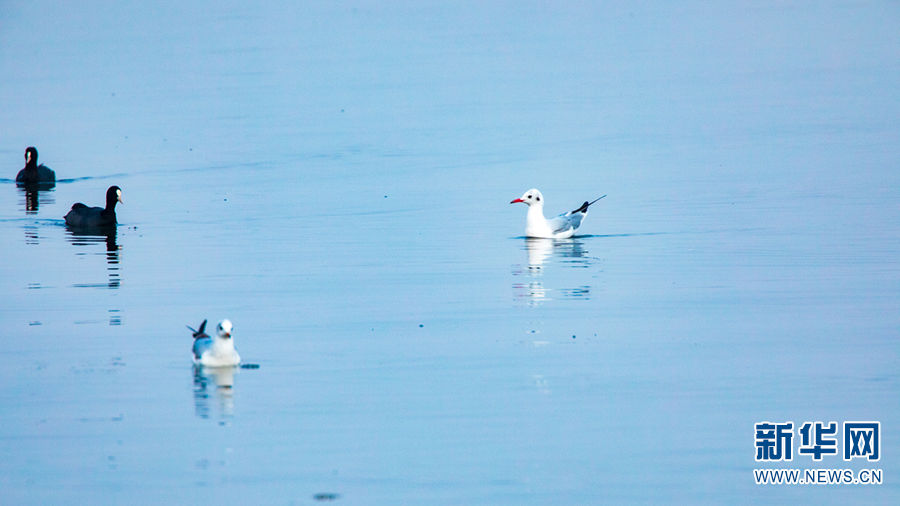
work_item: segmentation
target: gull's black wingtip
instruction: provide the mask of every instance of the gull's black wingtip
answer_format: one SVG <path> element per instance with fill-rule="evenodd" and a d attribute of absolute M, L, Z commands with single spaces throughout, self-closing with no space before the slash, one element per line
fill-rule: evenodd
<path fill-rule="evenodd" d="M 206 318 L 200 325 L 198 331 L 189 326 L 185 326 L 191 331 L 194 338 L 196 339 L 198 338 L 209 337 L 205 332 L 205 327 L 207 323 Z"/>
<path fill-rule="evenodd" d="M 605 194 L 590 202 L 586 201 L 578 208 L 572 211 L 568 214 L 573 214 L 581 212 L 582 213 L 586 213 L 589 207 L 601 199 L 602 199 L 608 195 Z"/>
<path fill-rule="evenodd" d="M 592 205 L 598 201 L 606 197 L 607 195 L 608 194 L 604 194 L 588 204 L 588 206 Z"/>

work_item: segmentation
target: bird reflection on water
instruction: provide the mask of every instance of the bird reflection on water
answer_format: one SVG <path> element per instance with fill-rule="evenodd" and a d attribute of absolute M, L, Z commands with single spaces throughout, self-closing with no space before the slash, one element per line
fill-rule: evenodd
<path fill-rule="evenodd" d="M 20 183 L 16 184 L 17 188 L 21 193 L 23 197 L 24 209 L 26 216 L 32 217 L 37 215 L 41 204 L 55 204 L 55 198 L 52 193 L 56 184 L 52 182 L 44 183 Z M 25 239 L 25 243 L 29 245 L 38 245 L 40 241 L 39 225 L 37 221 L 33 221 L 24 225 Z"/>
<path fill-rule="evenodd" d="M 545 286 L 545 276 L 551 267 L 558 266 L 570 268 L 585 269 L 589 268 L 595 263 L 596 258 L 589 255 L 583 240 L 579 238 L 561 239 L 528 238 L 524 239 L 524 248 L 527 253 L 527 265 L 519 264 L 514 264 L 512 271 L 514 276 L 530 278 L 526 281 L 515 281 L 512 286 L 516 299 L 526 301 L 528 305 L 535 306 L 553 299 L 552 295 L 555 291 L 566 298 L 589 299 L 591 292 L 591 286 L 582 284 L 571 287 L 557 287 L 553 288 Z"/>
<path fill-rule="evenodd" d="M 211 418 L 210 397 L 215 396 L 218 404 L 219 415 L 222 419 L 221 424 L 234 415 L 234 377 L 238 370 L 238 367 L 206 367 L 198 365 L 193 365 L 193 393 L 195 413 L 198 417 L 206 419 Z"/>
<path fill-rule="evenodd" d="M 17 187 L 22 193 L 24 197 L 25 209 L 26 215 L 34 215 L 38 213 L 40 204 L 55 204 L 55 199 L 52 194 L 55 187 L 55 182 L 47 182 L 45 183 L 17 183 Z"/>
<path fill-rule="evenodd" d="M 108 280 L 106 284 L 94 283 L 80 283 L 72 286 L 79 287 L 119 289 L 121 283 L 120 272 L 120 249 L 117 243 L 117 231 L 115 226 L 89 229 L 81 229 L 67 228 L 67 239 L 73 246 L 92 248 L 99 244 L 105 244 Z"/>

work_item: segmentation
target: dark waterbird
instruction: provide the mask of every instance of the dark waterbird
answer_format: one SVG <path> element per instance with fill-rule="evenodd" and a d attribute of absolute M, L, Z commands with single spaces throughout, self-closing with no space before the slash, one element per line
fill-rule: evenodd
<path fill-rule="evenodd" d="M 73 205 L 71 209 L 65 216 L 66 224 L 72 227 L 102 227 L 113 226 L 117 225 L 115 210 L 117 202 L 122 202 L 122 190 L 117 186 L 110 186 L 106 193 L 106 203 L 105 208 L 97 207 L 89 207 L 80 202 Z"/>
<path fill-rule="evenodd" d="M 35 147 L 28 147 L 25 152 L 26 165 L 16 176 L 16 183 L 50 183 L 55 182 L 55 175 L 54 171 L 42 164 L 38 165 L 37 161 L 38 157 L 38 153 Z"/>

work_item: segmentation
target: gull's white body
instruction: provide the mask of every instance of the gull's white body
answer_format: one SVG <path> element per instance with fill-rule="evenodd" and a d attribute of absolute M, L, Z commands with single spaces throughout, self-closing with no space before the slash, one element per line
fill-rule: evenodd
<path fill-rule="evenodd" d="M 564 239 L 572 237 L 582 222 L 587 213 L 587 207 L 583 206 L 577 210 L 564 213 L 550 219 L 545 218 L 543 211 L 544 201 L 542 194 L 536 189 L 530 189 L 524 193 L 522 197 L 511 202 L 515 203 L 520 202 L 528 205 L 525 233 L 527 237 L 537 238 Z"/>
<path fill-rule="evenodd" d="M 233 338 L 231 337 L 232 329 L 232 323 L 228 320 L 224 320 L 217 325 L 217 335 L 214 337 L 202 337 L 194 339 L 193 352 L 193 363 L 208 367 L 226 367 L 235 366 L 240 364 L 240 357 L 234 346 Z"/>

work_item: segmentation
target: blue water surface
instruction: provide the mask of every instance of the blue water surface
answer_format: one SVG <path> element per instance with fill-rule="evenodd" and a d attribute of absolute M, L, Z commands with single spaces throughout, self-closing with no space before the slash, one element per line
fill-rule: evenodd
<path fill-rule="evenodd" d="M 210 501 L 253 504 L 739 504 L 743 503 L 890 504 L 900 503 L 900 367 L 900 93 L 900 6 L 891 2 L 588 2 L 569 5 L 541 2 L 103 2 L 6 2 L 0 5 L 0 294 L 0 504 L 184 504 Z M 882 442 L 879 462 L 800 456 L 780 464 L 755 462 L 754 425 L 760 421 L 881 421 Z M 508 202 L 533 186 L 544 192 L 548 215 L 568 210 L 603 194 L 574 239 L 558 241 L 524 239 L 525 208 Z M 193 371 L 188 329 L 204 320 L 232 319 L 240 356 L 258 369 Z M 883 468 L 882 485 L 758 486 L 753 468 Z M 100 206 L 108 185 L 123 188 L 116 234 L 87 234 L 65 228 L 62 217 L 75 201 Z M 62 181 L 35 194 L 12 183 L 31 144 Z"/>

